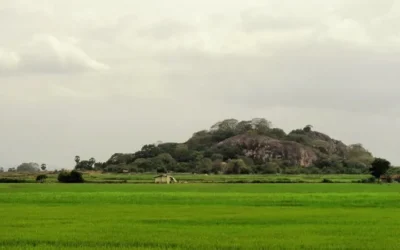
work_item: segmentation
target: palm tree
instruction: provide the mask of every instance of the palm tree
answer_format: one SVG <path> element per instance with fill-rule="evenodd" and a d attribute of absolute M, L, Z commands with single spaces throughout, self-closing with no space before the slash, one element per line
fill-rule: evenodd
<path fill-rule="evenodd" d="M 44 162 L 42 165 L 41 163 L 41 170 L 44 171 L 45 171 L 47 166 L 46 165 Z"/>
<path fill-rule="evenodd" d="M 75 156 L 75 161 L 77 166 L 80 161 L 80 156 Z"/>

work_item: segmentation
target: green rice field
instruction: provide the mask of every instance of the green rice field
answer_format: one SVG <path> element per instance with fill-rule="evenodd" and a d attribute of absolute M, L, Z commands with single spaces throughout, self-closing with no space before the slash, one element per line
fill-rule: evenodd
<path fill-rule="evenodd" d="M 400 184 L 312 183 L 282 184 L 248 184 L 194 183 L 167 185 L 143 184 L 65 184 L 52 183 L 37 184 L 25 183 L 21 184 L 0 184 L 0 249 L 172 249 L 381 249 L 400 249 L 399 231 L 400 225 Z"/>
<path fill-rule="evenodd" d="M 346 183 L 361 180 L 369 177 L 369 175 L 352 175 L 348 174 L 314 175 L 309 174 L 289 175 L 280 174 L 270 175 L 252 174 L 254 175 L 220 175 L 188 174 L 172 174 L 179 182 L 200 183 L 250 183 L 255 181 L 268 182 L 288 181 L 310 183 L 320 182 L 325 178 L 337 182 Z M 86 182 L 97 183 L 102 183 L 106 182 L 113 183 L 154 183 L 153 177 L 157 175 L 156 173 L 134 174 L 99 173 L 98 172 L 88 173 L 84 173 L 84 178 Z M 34 183 L 38 173 L 34 173 L 30 174 L 26 173 L 0 173 L 0 178 L 8 178 L 22 180 Z M 57 174 L 47 173 L 48 178 L 45 182 L 57 182 Z"/>

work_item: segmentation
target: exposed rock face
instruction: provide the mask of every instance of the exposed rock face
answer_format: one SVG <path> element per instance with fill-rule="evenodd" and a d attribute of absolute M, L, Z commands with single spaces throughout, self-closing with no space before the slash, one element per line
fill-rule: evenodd
<path fill-rule="evenodd" d="M 327 135 L 319 132 L 313 131 L 306 133 L 306 135 L 311 139 L 312 139 L 312 146 L 322 152 L 322 153 L 330 155 L 335 154 L 339 156 L 343 157 L 347 154 L 348 150 L 348 147 L 343 143 L 341 141 L 335 140 L 331 138 Z"/>
<path fill-rule="evenodd" d="M 291 164 L 295 165 L 306 166 L 304 167 L 310 166 L 316 159 L 317 161 L 317 156 L 313 149 L 293 141 L 276 140 L 266 136 L 252 135 L 245 134 L 241 135 L 235 136 L 219 143 L 218 146 L 225 145 L 233 145 L 238 146 L 242 149 L 244 154 L 248 157 L 266 162 L 276 159 L 280 159 L 290 161 Z"/>

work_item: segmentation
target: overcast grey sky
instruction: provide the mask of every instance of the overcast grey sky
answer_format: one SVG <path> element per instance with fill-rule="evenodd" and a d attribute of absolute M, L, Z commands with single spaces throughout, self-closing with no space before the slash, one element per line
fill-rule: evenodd
<path fill-rule="evenodd" d="M 0 166 L 13 166 L 25 161 L 44 162 L 51 167 L 72 168 L 74 156 L 78 154 L 82 159 L 93 157 L 103 162 L 114 152 L 134 152 L 144 144 L 159 141 L 184 141 L 196 131 L 208 128 L 215 122 L 226 118 L 249 119 L 263 116 L 287 131 L 312 123 L 317 130 L 348 143 L 359 142 L 375 154 L 400 165 L 399 143 L 400 129 L 400 87 L 398 80 L 400 61 L 400 2 L 392 0 L 246 0 L 193 1 L 189 0 L 124 0 L 106 1 L 84 0 L 0 0 Z"/>

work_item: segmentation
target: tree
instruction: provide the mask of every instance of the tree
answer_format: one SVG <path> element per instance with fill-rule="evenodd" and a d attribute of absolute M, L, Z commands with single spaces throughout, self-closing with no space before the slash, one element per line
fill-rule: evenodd
<path fill-rule="evenodd" d="M 144 171 L 149 171 L 153 170 L 152 167 L 153 167 L 151 163 L 151 160 L 150 159 L 140 158 L 138 159 L 136 159 L 133 163 L 138 169 L 142 169 Z"/>
<path fill-rule="evenodd" d="M 229 161 L 226 172 L 226 174 L 248 174 L 252 171 L 251 170 L 245 163 L 242 159 L 237 159 Z"/>
<path fill-rule="evenodd" d="M 176 161 L 181 162 L 189 162 L 190 160 L 191 151 L 189 150 L 187 145 L 181 144 L 180 144 L 176 146 L 172 155 Z"/>
<path fill-rule="evenodd" d="M 375 178 L 379 178 L 383 175 L 387 173 L 391 166 L 391 163 L 385 159 L 379 158 L 375 158 L 371 165 L 370 171 L 371 175 L 375 177 Z"/>
<path fill-rule="evenodd" d="M 238 123 L 238 120 L 234 119 L 227 119 L 220 122 L 218 122 L 212 126 L 210 130 L 213 131 L 234 131 Z"/>
<path fill-rule="evenodd" d="M 271 129 L 272 123 L 269 121 L 263 118 L 253 118 L 251 122 L 253 127 L 254 127 L 258 134 L 263 135 L 267 135 L 270 129 Z"/>
<path fill-rule="evenodd" d="M 214 161 L 218 160 L 223 161 L 224 157 L 222 154 L 214 153 L 216 154 L 212 154 L 211 159 L 213 161 Z"/>
<path fill-rule="evenodd" d="M 14 168 L 8 168 L 8 172 L 16 172 L 16 169 Z"/>
<path fill-rule="evenodd" d="M 74 170 L 70 172 L 65 171 L 61 171 L 58 176 L 58 181 L 64 183 L 83 183 L 84 181 L 83 176 L 82 178 L 82 173 L 79 172 L 75 170 Z"/>
<path fill-rule="evenodd" d="M 94 170 L 103 170 L 106 166 L 107 165 L 101 162 L 96 162 L 94 165 Z"/>
<path fill-rule="evenodd" d="M 83 183 L 84 181 L 83 176 L 82 178 L 82 173 L 73 170 L 73 171 L 70 172 L 70 176 L 69 181 L 71 183 Z"/>
<path fill-rule="evenodd" d="M 196 164 L 196 172 L 201 173 L 211 173 L 212 167 L 212 163 L 211 159 L 207 158 L 201 158 Z"/>
<path fill-rule="evenodd" d="M 80 161 L 80 156 L 75 156 L 75 159 L 74 159 L 76 163 L 77 166 Z"/>
<path fill-rule="evenodd" d="M 252 122 L 250 121 L 242 121 L 238 123 L 235 129 L 235 134 L 240 135 L 240 134 L 244 134 L 249 131 L 253 129 Z"/>
<path fill-rule="evenodd" d="M 311 132 L 313 127 L 312 125 L 306 125 L 303 129 L 303 131 L 307 132 Z"/>
<path fill-rule="evenodd" d="M 0 173 L 4 172 L 4 168 L 2 167 L 0 167 Z"/>
<path fill-rule="evenodd" d="M 33 162 L 29 163 L 23 163 L 18 166 L 16 171 L 19 172 L 38 172 L 39 170 L 39 164 L 35 163 L 31 163 Z"/>
<path fill-rule="evenodd" d="M 96 162 L 95 157 L 94 159 L 93 157 L 89 159 L 89 163 L 91 166 L 92 169 L 93 167 L 93 166 Z"/>
<path fill-rule="evenodd" d="M 283 139 L 287 136 L 286 135 L 285 131 L 279 128 L 274 128 L 269 130 L 267 135 L 273 138 L 279 139 Z"/>
<path fill-rule="evenodd" d="M 135 153 L 135 159 L 142 158 L 152 158 L 157 156 L 162 153 L 161 149 L 155 145 L 154 144 L 150 144 L 148 145 L 144 145 L 141 150 Z"/>
<path fill-rule="evenodd" d="M 47 166 L 45 166 L 47 165 L 43 163 L 42 165 L 41 163 L 41 170 L 44 171 L 45 171 Z"/>
<path fill-rule="evenodd" d="M 348 146 L 347 155 L 347 159 L 354 162 L 358 162 L 366 165 L 370 165 L 374 160 L 374 158 L 371 153 L 367 150 L 360 144 L 353 144 Z"/>
<path fill-rule="evenodd" d="M 44 181 L 48 178 L 47 175 L 41 174 L 42 175 L 38 175 L 36 178 L 36 182 L 40 182 L 41 183 L 46 182 Z"/>
<path fill-rule="evenodd" d="M 86 160 L 83 160 L 79 162 L 75 167 L 76 170 L 91 170 L 93 169 L 93 165 L 90 161 Z"/>
<path fill-rule="evenodd" d="M 162 163 L 168 170 L 172 170 L 174 169 L 176 165 L 176 160 L 169 154 L 167 153 L 163 153 L 154 158 L 156 159 Z"/>

